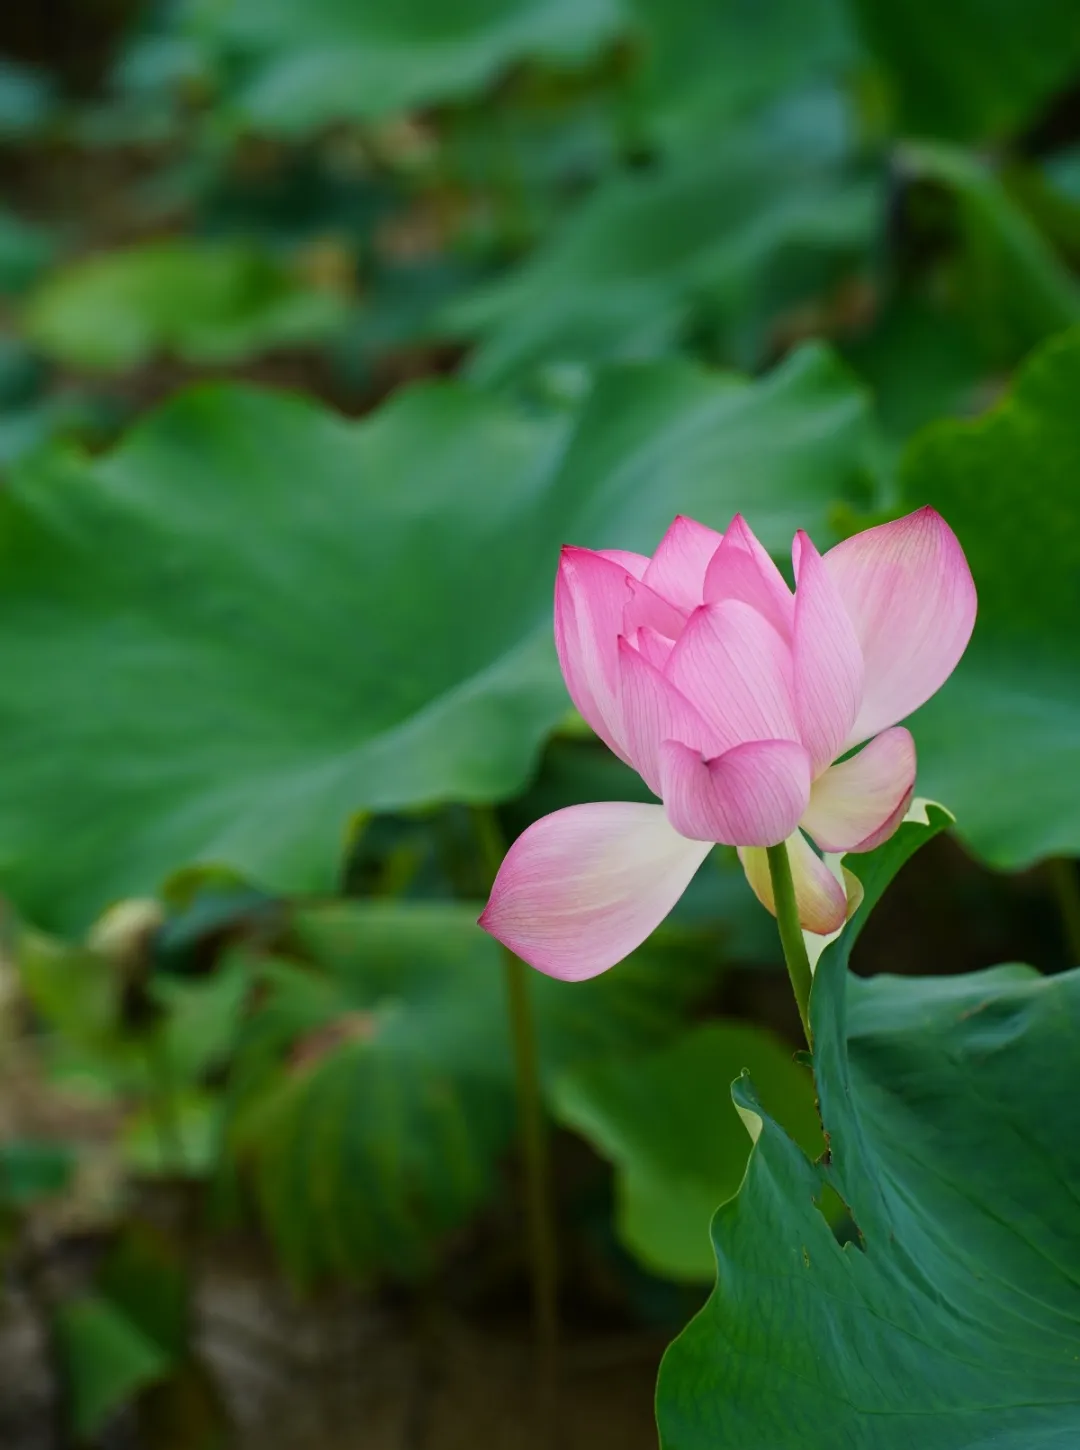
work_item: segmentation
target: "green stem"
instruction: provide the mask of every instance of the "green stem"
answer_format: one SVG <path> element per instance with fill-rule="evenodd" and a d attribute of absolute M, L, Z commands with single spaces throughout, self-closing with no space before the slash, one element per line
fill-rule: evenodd
<path fill-rule="evenodd" d="M 813 976 L 800 924 L 787 844 L 783 843 L 766 848 L 773 890 L 775 909 L 784 956 L 808 1044 L 812 1046 L 809 1002 Z"/>
<path fill-rule="evenodd" d="M 1047 866 L 1058 901 L 1068 951 L 1073 964 L 1080 964 L 1080 881 L 1078 881 L 1075 862 L 1071 858 L 1057 857 L 1049 860 Z"/>
<path fill-rule="evenodd" d="M 185 1160 L 184 1144 L 175 1107 L 167 1048 L 162 1032 L 156 1041 L 148 1034 L 144 1044 L 150 1082 L 149 1109 L 162 1160 L 162 1172 L 165 1177 L 183 1173 Z"/>
<path fill-rule="evenodd" d="M 557 1264 L 547 1136 L 528 974 L 525 964 L 510 951 L 503 948 L 508 1016 L 515 1063 L 524 1174 L 534 1329 L 543 1379 L 550 1379 L 554 1373 L 558 1341 Z M 475 810 L 477 834 L 490 879 L 494 877 L 505 853 L 497 821 L 490 809 Z"/>
<path fill-rule="evenodd" d="M 515 1058 L 525 1176 L 532 1280 L 534 1327 L 542 1361 L 550 1368 L 554 1359 L 558 1335 L 557 1318 L 557 1273 L 554 1230 L 550 1206 L 550 1177 L 546 1125 L 541 1095 L 535 1035 L 526 966 L 509 951 L 504 951 L 508 1012 Z"/>

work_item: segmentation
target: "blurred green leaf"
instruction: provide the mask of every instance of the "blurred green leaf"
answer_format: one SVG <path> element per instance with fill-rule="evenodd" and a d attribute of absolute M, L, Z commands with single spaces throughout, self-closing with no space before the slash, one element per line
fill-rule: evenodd
<path fill-rule="evenodd" d="M 55 251 L 55 241 L 46 230 L 27 222 L 11 211 L 0 209 L 0 294 L 17 295 L 32 282 L 52 259 Z"/>
<path fill-rule="evenodd" d="M 517 1116 L 500 947 L 475 926 L 480 904 L 341 902 L 297 911 L 292 935 L 293 961 L 262 959 L 260 1004 L 244 1034 L 231 1084 L 227 1136 L 234 1154 L 252 1170 L 262 1217 L 291 1274 L 303 1283 L 331 1270 L 354 1277 L 380 1267 L 413 1274 L 429 1263 L 433 1243 L 477 1206 L 491 1189 L 497 1156 L 506 1148 Z M 605 977 L 572 986 L 536 975 L 531 982 L 544 1077 L 612 1049 L 663 1041 L 680 1027 L 687 1005 L 716 976 L 718 949 L 710 942 L 705 953 L 685 934 L 664 932 Z"/>
<path fill-rule="evenodd" d="M 408 1275 L 428 1266 L 431 1241 L 462 1220 L 492 1189 L 495 1154 L 506 1144 L 513 1124 L 513 1103 L 503 1083 L 503 1055 L 487 1041 L 500 1006 L 498 964 L 480 962 L 455 907 L 438 913 L 390 906 L 347 918 L 351 949 L 335 957 L 329 973 L 276 960 L 261 967 L 263 1004 L 248 1026 L 232 1076 L 226 1137 L 239 1162 L 252 1172 L 261 1215 L 291 1277 L 304 1284 L 330 1270 L 352 1278 L 383 1266 Z"/>
<path fill-rule="evenodd" d="M 1011 136 L 1038 117 L 1057 91 L 1067 89 L 1080 62 L 1080 17 L 1072 0 L 952 0 L 944 7 L 933 0 L 851 0 L 865 38 L 889 74 L 895 89 L 898 129 L 909 134 L 975 141 Z"/>
<path fill-rule="evenodd" d="M 250 985 L 250 979 L 240 963 L 233 962 L 222 966 L 202 979 L 180 980 L 159 974 L 153 981 L 152 996 L 164 1013 L 156 1033 L 156 1044 L 163 1053 L 169 1076 L 176 1083 L 195 1083 L 212 1070 L 226 1063 L 234 1047 Z"/>
<path fill-rule="evenodd" d="M 190 1324 L 190 1285 L 180 1249 L 160 1230 L 149 1223 L 135 1219 L 128 1223 L 106 1257 L 96 1277 L 96 1288 L 146 1339 L 156 1345 L 174 1362 L 184 1355 L 188 1347 Z"/>
<path fill-rule="evenodd" d="M 824 1148 L 810 1073 L 793 1060 L 791 1049 L 762 1028 L 740 1022 L 711 1022 L 697 1027 L 660 1051 L 588 1061 L 556 1080 L 555 1106 L 560 1119 L 585 1137 L 616 1166 L 617 1227 L 624 1244 L 652 1271 L 677 1280 L 711 1281 L 716 1267 L 707 1228 L 715 1208 L 738 1192 L 753 1142 L 731 1099 L 732 1081 L 747 1070 L 769 1110 L 812 1158 Z"/>
<path fill-rule="evenodd" d="M 99 1267 L 93 1292 L 62 1305 L 55 1315 L 54 1328 L 58 1356 L 64 1375 L 68 1419 L 79 1440 L 94 1438 L 112 1416 L 147 1389 L 165 1381 L 188 1356 L 190 1329 L 190 1284 L 177 1249 L 160 1230 L 136 1219 L 127 1224 Z"/>
<path fill-rule="evenodd" d="M 47 1024 L 74 1041 L 92 1048 L 111 1040 L 117 1028 L 120 1006 L 121 983 L 115 970 L 105 958 L 89 950 L 27 931 L 19 938 L 16 963 L 21 983 L 28 999 Z"/>
<path fill-rule="evenodd" d="M 55 1316 L 54 1327 L 59 1362 L 63 1371 L 72 1431 L 84 1439 L 95 1435 L 111 1417 L 145 1387 L 166 1377 L 172 1364 L 168 1353 L 134 1324 L 129 1317 L 106 1298 L 90 1295 L 64 1304 Z"/>
<path fill-rule="evenodd" d="M 303 401 L 236 388 L 198 389 L 146 420 L 113 455 L 94 461 L 40 459 L 0 495 L 0 664 L 21 686 L 0 704 L 0 742 L 21 767 L 0 777 L 0 879 L 32 918 L 79 927 L 108 901 L 152 892 L 166 875 L 185 864 L 224 865 L 274 890 L 327 890 L 337 878 L 354 813 L 446 800 L 492 801 L 521 789 L 544 737 L 568 710 L 552 644 L 551 588 L 562 542 L 650 549 L 679 509 L 722 528 L 741 508 L 769 546 L 785 549 L 800 525 L 827 542 L 833 499 L 865 500 L 870 436 L 865 399 L 847 372 L 823 351 L 806 348 L 761 382 L 711 375 L 684 363 L 612 370 L 600 379 L 578 413 L 529 414 L 458 384 L 434 384 L 404 393 L 371 419 L 350 425 Z"/>
<path fill-rule="evenodd" d="M 955 196 L 959 211 L 960 250 L 951 279 L 960 309 L 968 314 L 988 345 L 1010 362 L 1032 344 L 1080 320 L 1080 283 L 988 165 L 967 152 L 939 143 L 908 143 L 901 150 L 901 165 L 909 177 L 940 184 Z"/>
<path fill-rule="evenodd" d="M 1080 1175 L 1080 1141 L 1067 1123 L 1080 1086 L 1080 971 L 1046 979 L 1020 965 L 946 978 L 856 978 L 846 971 L 851 946 L 874 903 L 913 850 L 948 821 L 931 808 L 928 825 L 908 824 L 877 852 L 845 861 L 862 877 L 868 898 L 845 933 L 818 962 L 812 997 L 816 1084 L 831 1152 L 812 1164 L 761 1104 L 747 1078 L 735 1085 L 735 1101 L 761 1125 L 743 1186 L 713 1221 L 718 1284 L 706 1307 L 671 1347 L 662 1366 L 657 1402 L 662 1444 L 674 1450 L 709 1450 L 728 1444 L 755 1450 L 801 1450 L 823 1425 L 829 1444 L 907 1450 L 914 1443 L 929 1450 L 1031 1450 L 1069 1445 L 1080 1433 L 1077 1345 L 1080 1332 L 1080 1257 L 1075 1227 Z M 818 1206 L 831 1190 L 848 1206 L 859 1236 L 841 1248 Z"/>
<path fill-rule="evenodd" d="M 696 0 L 627 0 L 643 51 L 640 73 L 634 78 L 634 92 L 648 130 L 667 146 L 687 147 L 701 141 L 713 144 L 716 127 L 756 107 L 805 86 L 809 81 L 833 79 L 854 64 L 857 51 L 845 0 L 728 0 L 718 5 Z"/>
<path fill-rule="evenodd" d="M 844 356 L 872 388 L 883 435 L 892 458 L 919 428 L 943 416 L 972 414 L 979 411 L 990 369 L 986 351 L 970 318 L 958 316 L 954 310 L 916 296 L 902 294 L 888 305 L 867 333 L 845 346 Z"/>
<path fill-rule="evenodd" d="M 206 44 L 243 57 L 249 74 L 232 103 L 239 123 L 270 134 L 300 135 L 341 120 L 377 117 L 435 102 L 463 98 L 483 88 L 509 66 L 532 56 L 562 63 L 581 62 L 618 34 L 624 18 L 620 0 L 453 0 L 399 0 L 391 7 L 377 0 L 311 0 L 299 7 L 291 0 L 189 0 L 190 24 Z"/>
<path fill-rule="evenodd" d="M 75 1167 L 75 1150 L 67 1144 L 52 1141 L 24 1139 L 0 1143 L 0 1205 L 22 1209 L 40 1200 L 62 1193 L 70 1183 Z"/>
<path fill-rule="evenodd" d="M 905 507 L 933 503 L 955 529 L 966 552 L 979 592 L 979 615 L 972 644 L 951 681 L 916 717 L 914 727 L 920 755 L 920 789 L 950 806 L 965 841 L 995 867 L 1016 869 L 1052 853 L 1080 854 L 1080 779 L 1074 766 L 1080 755 L 1080 530 L 1080 416 L 1075 403 L 1080 384 L 1080 329 L 1049 342 L 1023 369 L 1010 396 L 981 420 L 938 424 L 916 439 L 903 461 L 902 486 Z"/>
<path fill-rule="evenodd" d="M 0 140 L 10 142 L 32 137 L 43 129 L 54 117 L 55 102 L 52 83 L 43 71 L 0 56 Z"/>
<path fill-rule="evenodd" d="M 755 365 L 769 352 L 770 330 L 786 310 L 817 296 L 865 262 L 881 202 L 879 178 L 849 169 L 849 123 L 838 95 L 826 91 L 790 102 L 766 120 L 760 118 L 645 171 L 617 175 L 600 187 L 546 244 L 507 276 L 447 306 L 440 321 L 451 336 L 480 340 L 468 370 L 480 383 L 500 383 L 542 365 L 665 354 L 696 338 L 708 354 Z"/>
<path fill-rule="evenodd" d="M 221 1095 L 190 1088 L 171 1091 L 168 1098 L 143 1105 L 125 1123 L 120 1144 L 125 1164 L 136 1174 L 147 1178 L 200 1179 L 211 1177 L 219 1162 L 222 1143 L 223 1107 Z"/>
<path fill-rule="evenodd" d="M 178 240 L 151 243 L 82 260 L 50 275 L 29 299 L 22 321 L 27 335 L 43 352 L 68 365 L 101 372 L 125 372 L 165 354 L 190 363 L 219 364 L 241 361 L 271 349 L 309 344 L 328 338 L 341 325 L 344 304 L 332 295 L 302 286 L 267 254 L 243 244 Z"/>

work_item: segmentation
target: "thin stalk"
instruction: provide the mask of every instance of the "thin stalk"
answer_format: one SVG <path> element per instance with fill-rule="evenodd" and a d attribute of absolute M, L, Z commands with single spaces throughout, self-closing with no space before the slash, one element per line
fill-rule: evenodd
<path fill-rule="evenodd" d="M 527 966 L 509 950 L 503 949 L 508 1020 L 515 1064 L 524 1175 L 534 1330 L 542 1378 L 551 1379 L 554 1375 L 558 1347 L 557 1263 L 547 1132 L 539 1070 L 539 1061 Z M 493 880 L 505 852 L 497 820 L 490 809 L 475 810 L 477 834 L 489 878 Z"/>
<path fill-rule="evenodd" d="M 1080 881 L 1077 876 L 1076 863 L 1068 857 L 1058 857 L 1049 859 L 1047 866 L 1057 899 L 1066 943 L 1072 964 L 1080 964 Z"/>
<path fill-rule="evenodd" d="M 795 892 L 786 842 L 766 848 L 773 890 L 776 914 L 785 961 L 794 992 L 808 1045 L 812 1045 L 809 1002 L 813 976 L 799 919 Z"/>
<path fill-rule="evenodd" d="M 159 1032 L 156 1040 L 149 1034 L 143 1039 L 149 1078 L 149 1103 L 150 1115 L 162 1160 L 162 1169 L 164 1177 L 171 1177 L 174 1172 L 182 1175 L 185 1167 L 185 1152 L 180 1123 L 172 1090 L 172 1078 L 167 1047 L 163 1032 Z"/>

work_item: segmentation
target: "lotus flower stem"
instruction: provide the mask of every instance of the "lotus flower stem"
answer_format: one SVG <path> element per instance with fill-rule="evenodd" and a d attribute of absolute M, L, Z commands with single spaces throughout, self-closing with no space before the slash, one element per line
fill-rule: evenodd
<path fill-rule="evenodd" d="M 786 841 L 767 848 L 767 855 L 779 930 L 785 961 L 794 992 L 808 1045 L 812 1046 L 809 1002 L 813 976 L 800 922 L 790 861 Z"/>
<path fill-rule="evenodd" d="M 503 947 L 509 1025 L 516 1072 L 521 1144 L 524 1169 L 534 1332 L 541 1377 L 550 1386 L 554 1378 L 558 1339 L 557 1260 L 546 1125 L 540 1079 L 537 1043 L 527 970 L 521 959 Z M 474 813 L 477 835 L 489 876 L 493 880 L 505 851 L 497 820 L 490 809 L 477 808 Z"/>

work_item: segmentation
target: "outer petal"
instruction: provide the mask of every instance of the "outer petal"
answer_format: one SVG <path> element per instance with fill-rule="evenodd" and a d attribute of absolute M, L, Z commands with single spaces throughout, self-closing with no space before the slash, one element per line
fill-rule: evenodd
<path fill-rule="evenodd" d="M 814 852 L 800 831 L 796 831 L 788 840 L 789 856 L 801 924 L 804 930 L 826 935 L 839 929 L 847 918 L 847 901 L 843 887 L 826 865 Z M 763 848 L 740 848 L 739 855 L 751 887 L 761 903 L 775 916 L 775 905 L 766 853 Z"/>
<path fill-rule="evenodd" d="M 662 796 L 660 752 L 662 742 L 670 740 L 681 741 L 696 752 L 714 753 L 715 737 L 702 716 L 670 680 L 624 639 L 619 640 L 619 652 L 623 737 L 630 762 L 657 796 Z"/>
<path fill-rule="evenodd" d="M 872 528 L 843 541 L 824 556 L 824 565 L 837 588 L 855 628 L 865 661 L 863 701 L 848 743 L 862 741 L 909 715 L 939 689 L 954 669 L 970 638 L 976 614 L 976 592 L 967 562 L 955 534 L 936 511 L 928 507 L 895 521 Z"/>
<path fill-rule="evenodd" d="M 645 583 L 686 614 L 703 603 L 703 585 L 710 562 L 722 542 L 722 534 L 682 515 L 676 517 L 662 538 L 643 577 Z"/>
<path fill-rule="evenodd" d="M 778 569 L 740 514 L 736 515 L 723 537 L 723 542 L 710 561 L 704 584 L 704 602 L 713 603 L 726 599 L 737 599 L 751 605 L 773 625 L 785 640 L 791 640 L 794 618 L 794 598 Z"/>
<path fill-rule="evenodd" d="M 910 732 L 902 727 L 893 727 L 873 739 L 859 754 L 827 770 L 814 784 L 802 824 L 822 849 L 828 852 L 869 851 L 891 836 L 903 819 L 913 793 L 916 770 L 916 749 Z"/>
<path fill-rule="evenodd" d="M 796 713 L 802 740 L 810 752 L 817 772 L 825 768 L 840 754 L 856 717 L 862 699 L 863 659 L 856 634 L 838 591 L 811 539 L 802 531 L 797 532 L 793 547 L 793 561 L 796 579 L 793 650 Z"/>
<path fill-rule="evenodd" d="M 641 580 L 650 563 L 648 556 L 625 550 L 615 549 L 603 549 L 596 552 L 603 558 L 607 559 L 619 565 L 636 579 Z"/>
<path fill-rule="evenodd" d="M 593 730 L 621 759 L 628 760 L 623 746 L 619 697 L 618 644 L 626 608 L 631 598 L 631 581 L 624 567 L 590 550 L 567 546 L 562 552 L 555 587 L 555 642 L 562 673 L 574 704 Z"/>
<path fill-rule="evenodd" d="M 684 836 L 732 845 L 767 846 L 786 839 L 796 827 L 810 797 L 811 763 L 805 748 L 795 742 L 783 740 L 756 741 L 734 747 L 717 758 L 705 761 L 700 752 L 671 739 L 661 746 L 661 776 L 663 801 L 671 824 Z"/>
<path fill-rule="evenodd" d="M 717 754 L 751 740 L 800 739 L 793 710 L 791 652 L 776 630 L 752 607 L 734 599 L 696 609 L 670 656 L 664 672 L 698 708 L 717 735 Z"/>
<path fill-rule="evenodd" d="M 609 802 L 568 807 L 534 823 L 511 847 L 499 871 L 479 924 L 525 961 L 549 975 L 568 980 L 583 980 L 608 969 L 638 946 L 670 912 L 710 849 L 710 844 L 684 839 L 669 824 L 660 805 Z"/>

